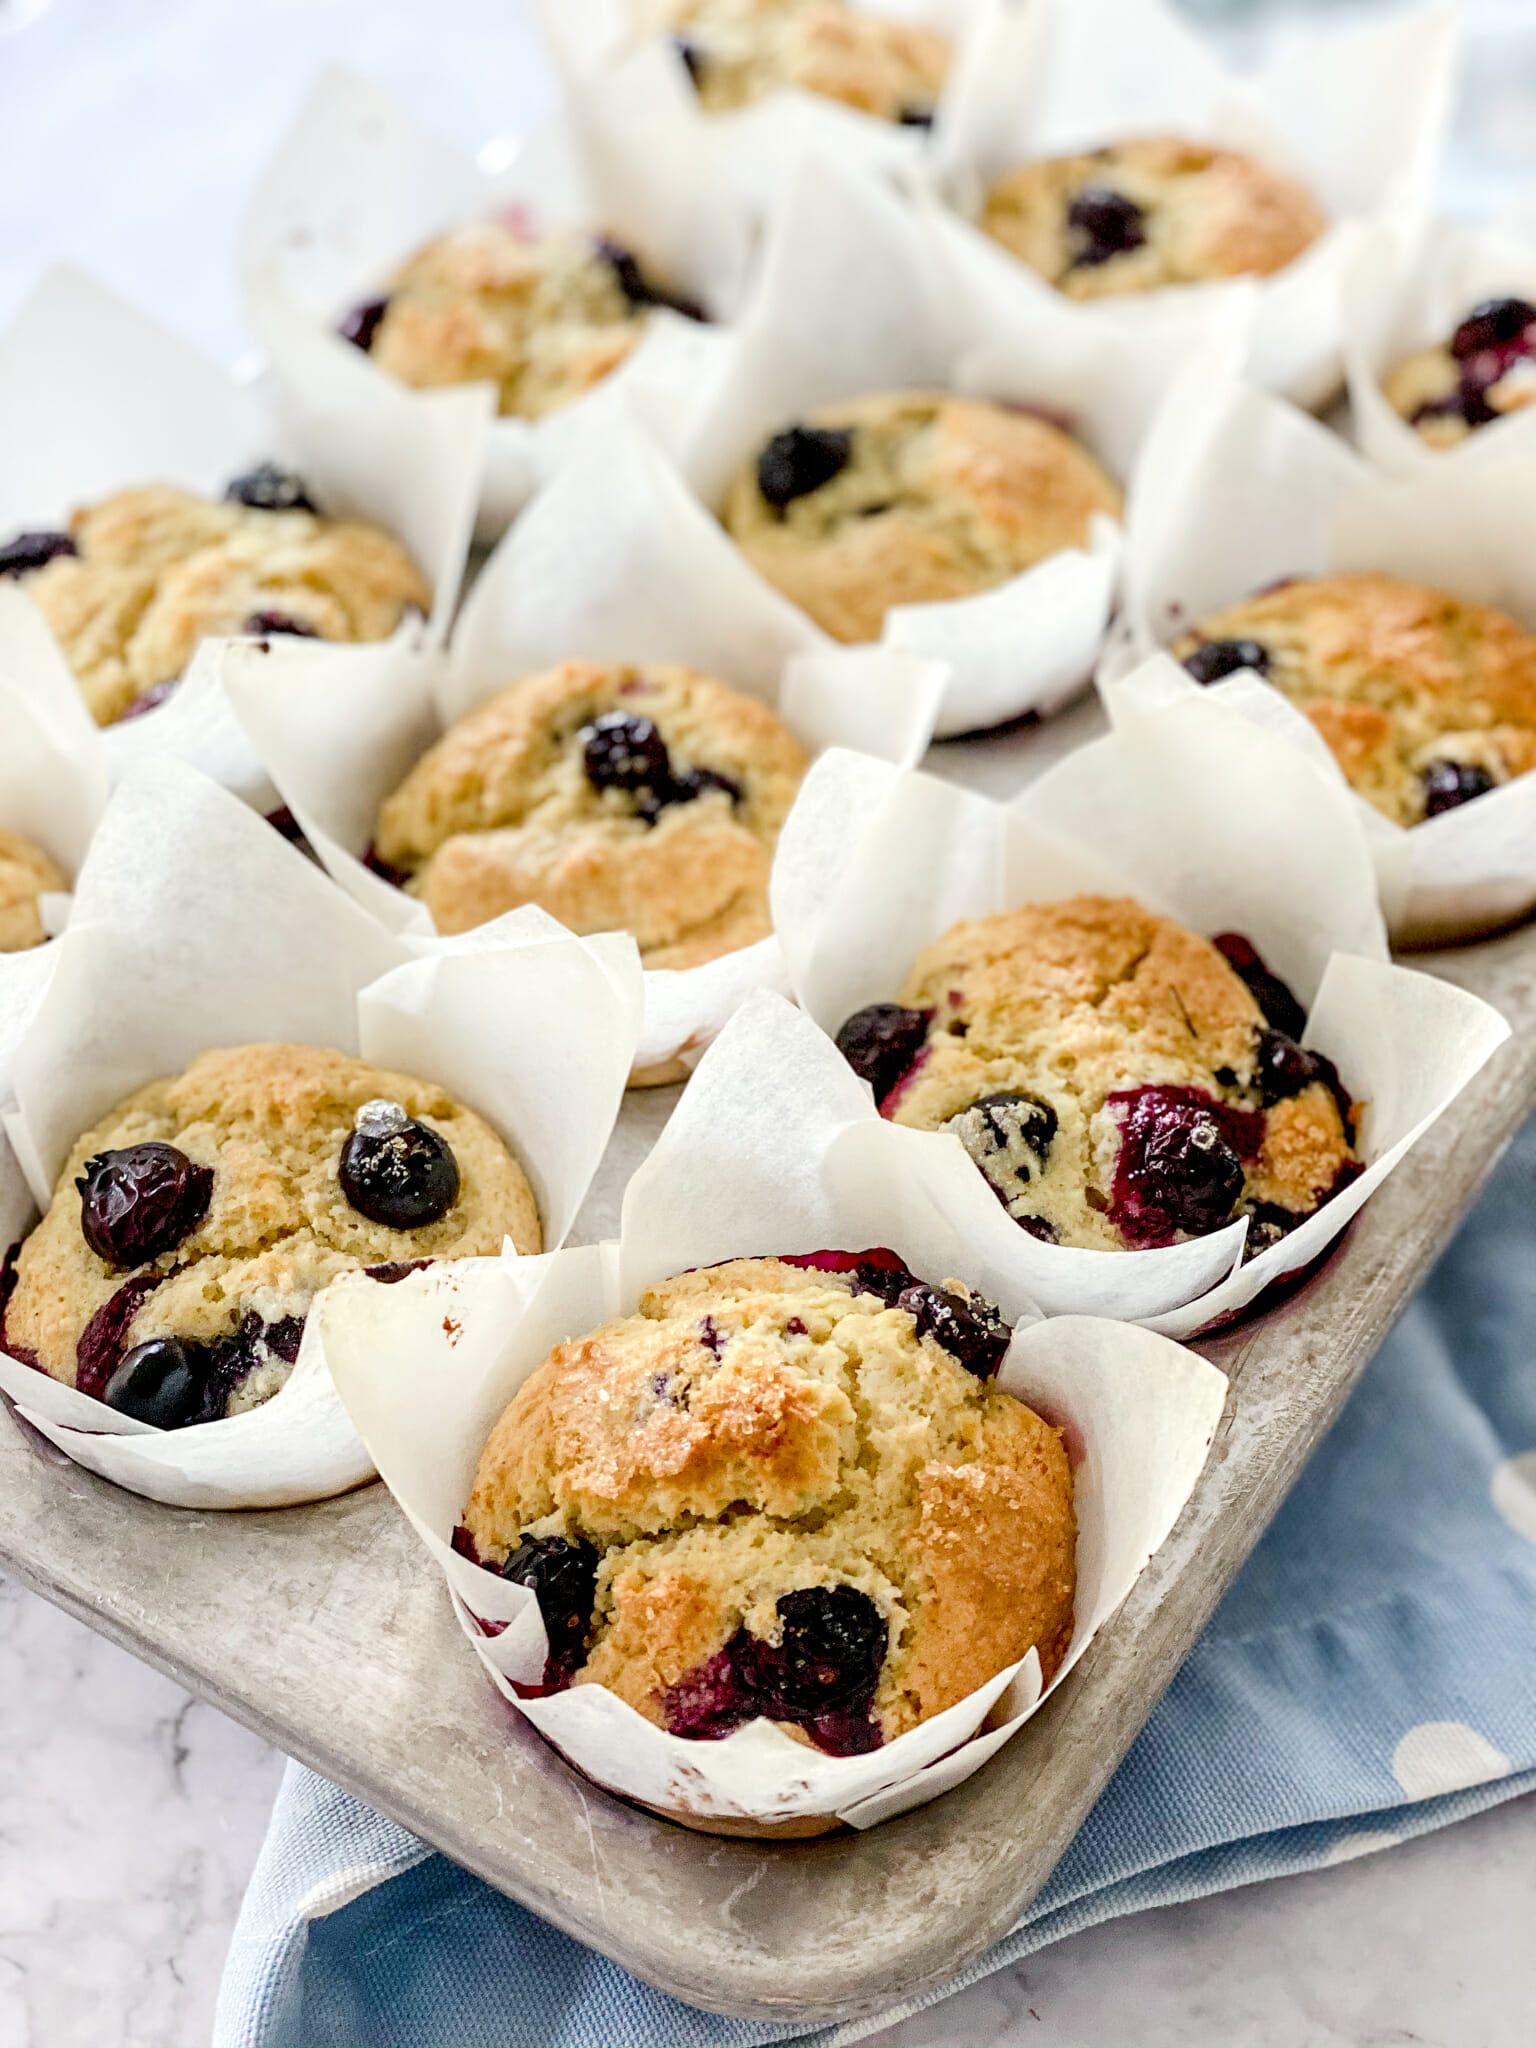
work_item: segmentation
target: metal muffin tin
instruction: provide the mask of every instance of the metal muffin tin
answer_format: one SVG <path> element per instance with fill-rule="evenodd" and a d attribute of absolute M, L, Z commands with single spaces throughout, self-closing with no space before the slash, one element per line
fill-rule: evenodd
<path fill-rule="evenodd" d="M 871 1831 L 800 1844 L 727 1840 L 689 1832 L 633 1809 L 581 1779 L 493 1694 L 452 1616 L 439 1574 L 379 1484 L 316 1507 L 216 1515 L 163 1508 L 91 1476 L 11 1417 L 0 1429 L 0 1563 L 20 1579 L 412 1830 L 513 1898 L 667 1992 L 713 2011 L 804 2025 L 863 2016 L 943 1982 L 1011 1928 L 1047 1878 L 1308 1456 L 1536 1096 L 1536 929 L 1417 961 L 1489 999 L 1511 1019 L 1515 1036 L 1386 1182 L 1318 1275 L 1275 1309 L 1200 1346 L 1232 1377 L 1232 1397 L 1211 1459 L 1173 1534 L 1063 1689 L 978 1775 L 932 1804 Z M 623 1187 L 676 1100 L 673 1089 L 631 1097 L 575 1241 L 613 1233 Z M 969 783 L 1014 787 L 1084 729 L 1083 715 L 1042 731 L 943 751 L 944 766 Z"/>

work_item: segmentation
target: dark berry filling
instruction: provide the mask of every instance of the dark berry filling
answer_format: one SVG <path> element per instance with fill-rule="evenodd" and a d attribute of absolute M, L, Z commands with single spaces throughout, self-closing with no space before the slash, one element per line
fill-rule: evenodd
<path fill-rule="evenodd" d="M 369 870 L 397 888 L 403 888 L 410 879 L 408 871 L 397 867 L 383 859 L 371 843 L 362 854 L 362 864 Z"/>
<path fill-rule="evenodd" d="M 1249 668 L 1262 676 L 1269 672 L 1270 662 L 1268 652 L 1262 644 L 1251 639 L 1205 641 L 1185 657 L 1183 664 L 1189 674 L 1201 685 L 1209 685 L 1232 674 Z"/>
<path fill-rule="evenodd" d="M 1437 759 L 1422 772 L 1425 819 L 1440 815 L 1486 794 L 1496 786 L 1493 777 L 1479 765 Z"/>
<path fill-rule="evenodd" d="M 1460 361 L 1488 350 L 1507 347 L 1522 340 L 1531 326 L 1536 323 L 1536 306 L 1518 297 L 1506 297 L 1482 302 L 1456 328 L 1450 342 L 1450 353 Z"/>
<path fill-rule="evenodd" d="M 599 1552 L 588 1542 L 551 1536 L 523 1538 L 500 1567 L 501 1577 L 531 1590 L 535 1595 L 548 1639 L 548 1653 L 543 1678 L 543 1685 L 552 1691 L 565 1688 L 582 1665 L 591 1632 Z"/>
<path fill-rule="evenodd" d="M 700 83 L 705 61 L 703 54 L 698 45 L 685 35 L 677 34 L 671 38 L 673 48 L 686 70 L 691 84 L 697 89 Z"/>
<path fill-rule="evenodd" d="M 381 1262 L 363 1269 L 366 1276 L 383 1284 L 395 1284 L 413 1272 L 424 1269 L 436 1262 L 429 1257 L 414 1260 Z"/>
<path fill-rule="evenodd" d="M 18 576 L 39 570 L 56 558 L 78 555 L 78 548 L 70 533 L 50 530 L 34 530 L 20 533 L 0 547 L 0 576 Z"/>
<path fill-rule="evenodd" d="M 84 1352 L 93 1326 L 107 1311 L 99 1311 L 77 1349 L 77 1385 L 125 1413 L 167 1429 L 223 1418 L 230 1396 L 252 1374 L 275 1357 L 290 1365 L 296 1362 L 306 1319 L 291 1315 L 268 1325 L 256 1310 L 246 1311 L 236 1331 L 206 1343 L 168 1336 L 153 1338 L 123 1353 L 121 1343 L 143 1294 L 121 1308 L 119 1302 L 141 1283 L 131 1280 L 105 1307 L 112 1312 L 113 1353 L 109 1358 L 104 1344 L 94 1347 L 90 1377 L 103 1383 L 88 1385 Z"/>
<path fill-rule="evenodd" d="M 76 1385 L 81 1392 L 101 1399 L 122 1358 L 127 1332 L 144 1300 L 160 1284 L 163 1274 L 141 1274 L 127 1281 L 91 1316 L 76 1345 Z"/>
<path fill-rule="evenodd" d="M 355 1128 L 343 1147 L 339 1165 L 340 1186 L 351 1207 L 370 1220 L 394 1229 L 411 1230 L 437 1222 L 450 1211 L 459 1194 L 460 1174 L 453 1151 L 441 1134 L 409 1116 L 399 1104 L 375 1099 L 357 1111 Z"/>
<path fill-rule="evenodd" d="M 818 1746 L 834 1754 L 859 1754 L 879 1746 L 882 1736 L 870 1713 L 888 1642 L 888 1625 L 870 1596 L 851 1586 L 800 1588 L 778 1598 L 779 1639 L 775 1644 L 740 1628 L 724 1648 L 663 1695 L 663 1710 L 669 1731 L 692 1739 L 717 1740 L 758 1717 L 800 1726 Z"/>
<path fill-rule="evenodd" d="M 647 279 L 635 254 L 621 244 L 603 237 L 595 244 L 595 254 L 609 265 L 626 300 L 635 307 L 665 308 L 693 321 L 704 322 L 707 318 L 704 308 L 696 301 L 665 291 Z"/>
<path fill-rule="evenodd" d="M 38 1362 L 34 1353 L 11 1344 L 6 1329 L 6 1315 L 8 1306 L 18 1283 L 18 1263 L 23 1241 L 17 1240 L 8 1247 L 0 1261 L 0 1349 L 30 1365 L 37 1366 Z"/>
<path fill-rule="evenodd" d="M 1536 322 L 1536 307 L 1521 299 L 1512 297 L 1487 301 L 1474 308 L 1453 334 L 1448 349 L 1458 365 L 1457 389 L 1443 397 L 1427 401 L 1411 415 L 1414 425 L 1434 417 L 1455 417 L 1471 428 L 1483 427 L 1498 417 L 1487 395 L 1518 363 L 1533 360 Z"/>
<path fill-rule="evenodd" d="M 913 104 L 901 107 L 896 118 L 901 126 L 923 129 L 931 129 L 935 119 L 935 109 L 930 106 Z"/>
<path fill-rule="evenodd" d="M 918 1280 L 899 1294 L 895 1306 L 911 1316 L 920 1335 L 928 1336 L 978 1379 L 989 1379 L 999 1370 L 1011 1340 L 1012 1331 L 995 1306 L 978 1295 L 962 1296 Z"/>
<path fill-rule="evenodd" d="M 931 1010 L 909 1008 L 891 1003 L 876 1003 L 861 1009 L 846 1019 L 836 1034 L 835 1044 L 856 1075 L 871 1085 L 877 1105 L 881 1105 L 911 1069 L 926 1045 L 928 1030 L 934 1014 Z"/>
<path fill-rule="evenodd" d="M 317 509 L 302 478 L 272 462 L 265 462 L 229 481 L 224 492 L 225 501 L 271 512 L 301 511 L 315 513 Z"/>
<path fill-rule="evenodd" d="M 281 611 L 263 610 L 251 614 L 242 625 L 242 633 L 258 637 L 279 636 L 317 638 L 321 637 L 316 628 Z"/>
<path fill-rule="evenodd" d="M 213 1185 L 213 1169 L 196 1164 L 175 1146 L 154 1140 L 93 1156 L 75 1183 L 81 1197 L 81 1232 L 91 1250 L 110 1265 L 127 1267 L 145 1264 L 174 1249 L 195 1229 L 207 1212 Z"/>
<path fill-rule="evenodd" d="M 1071 244 L 1071 268 L 1095 267 L 1145 244 L 1145 217 L 1141 208 L 1131 198 L 1111 188 L 1091 186 L 1080 189 L 1066 212 Z"/>
<path fill-rule="evenodd" d="M 631 798 L 637 815 L 648 826 L 654 826 L 664 809 L 696 801 L 711 792 L 723 793 L 734 806 L 744 801 L 743 787 L 733 779 L 709 768 L 694 768 L 675 774 L 666 741 L 652 720 L 635 714 L 614 710 L 600 715 L 578 735 L 583 749 L 583 769 L 590 786 L 600 793 L 612 789 Z"/>
<path fill-rule="evenodd" d="M 781 1262 L 799 1268 L 850 1275 L 858 1290 L 874 1294 L 888 1305 L 894 1305 L 901 1292 L 914 1282 L 915 1277 L 902 1259 L 890 1248 L 877 1247 L 855 1252 L 826 1250 L 803 1254 L 781 1254 Z"/>
<path fill-rule="evenodd" d="M 340 337 L 366 353 L 370 352 L 390 303 L 388 297 L 376 297 L 362 302 L 349 311 L 339 324 L 337 331 Z"/>
<path fill-rule="evenodd" d="M 201 1366 L 200 1347 L 190 1347 L 173 1337 L 159 1337 L 137 1345 L 124 1355 L 101 1395 L 107 1407 L 163 1429 L 179 1428 L 200 1419 L 207 1389 Z"/>
<path fill-rule="evenodd" d="M 1256 1156 L 1262 1140 L 1263 1114 L 1232 1108 L 1199 1089 L 1177 1086 L 1150 1086 L 1111 1093 L 1106 1103 L 1120 1126 L 1120 1145 L 1109 1209 L 1110 1218 L 1127 1242 L 1138 1247 L 1160 1246 L 1217 1229 L 1232 1219 L 1245 1183 L 1243 1159 Z"/>
<path fill-rule="evenodd" d="M 1289 1037 L 1299 1041 L 1305 1033 L 1306 1012 L 1287 984 L 1269 969 L 1251 942 L 1239 933 L 1224 933 L 1214 936 L 1212 943 L 1247 987 L 1269 1024 Z"/>
<path fill-rule="evenodd" d="M 756 474 L 759 491 L 768 504 L 780 510 L 796 499 L 819 490 L 839 474 L 851 460 L 853 437 L 849 431 L 796 426 L 772 436 L 759 455 Z"/>

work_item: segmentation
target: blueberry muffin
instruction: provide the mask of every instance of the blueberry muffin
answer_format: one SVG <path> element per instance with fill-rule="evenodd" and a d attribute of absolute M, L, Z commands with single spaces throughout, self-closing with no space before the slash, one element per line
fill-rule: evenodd
<path fill-rule="evenodd" d="M 44 850 L 22 835 L 0 825 L 0 954 L 25 950 L 43 943 L 47 936 L 40 916 L 39 899 L 43 893 L 68 890 L 68 878 Z"/>
<path fill-rule="evenodd" d="M 71 665 L 97 724 L 107 725 L 152 707 L 170 692 L 205 636 L 287 634 L 349 642 L 385 640 L 409 612 L 427 613 L 432 592 L 401 543 L 370 522 L 324 517 L 298 478 L 268 463 L 230 481 L 219 502 L 164 484 L 126 489 L 74 513 L 68 531 L 24 533 L 0 548 L 0 575 L 18 579 L 41 610 Z"/>
<path fill-rule="evenodd" d="M 421 389 L 485 382 L 496 386 L 500 414 L 536 420 L 578 398 L 615 370 L 636 346 L 650 312 L 661 306 L 695 320 L 706 317 L 698 304 L 667 292 L 646 274 L 635 254 L 612 240 L 565 232 L 533 237 L 496 221 L 459 228 L 427 244 L 404 265 L 381 296 L 364 302 L 349 312 L 339 332 L 400 382 Z"/>
<path fill-rule="evenodd" d="M 1057 1429 L 990 1383 L 1011 1337 L 996 1309 L 958 1282 L 919 1282 L 889 1250 L 742 1259 L 679 1276 L 644 1293 L 635 1312 L 557 1346 L 518 1391 L 486 1442 L 456 1545 L 475 1561 L 535 1591 L 550 1641 L 544 1688 L 600 1682 L 644 1716 L 683 1737 L 717 1739 L 760 1717 L 831 1753 L 866 1752 L 955 1703 L 1035 1645 L 1047 1681 L 1060 1665 L 1072 1632 L 1076 1535 L 1070 1467 Z"/>
<path fill-rule="evenodd" d="M 1061 427 L 1034 413 L 938 391 L 870 395 L 822 408 L 772 436 L 731 482 L 721 515 L 725 527 L 760 573 L 837 641 L 856 643 L 878 640 L 888 608 L 968 597 L 1001 584 L 1053 553 L 1086 543 L 1094 514 L 1120 515 L 1122 492 L 1100 463 Z"/>
<path fill-rule="evenodd" d="M 385 1282 L 430 1259 L 496 1254 L 508 1235 L 521 1253 L 542 1249 L 537 1204 L 521 1167 L 489 1125 L 436 1086 L 339 1053 L 300 1045 L 266 1044 L 204 1052 L 179 1076 L 154 1081 L 127 1098 L 73 1146 L 46 1214 L 8 1261 L 0 1296 L 0 1344 L 14 1356 L 140 1420 L 171 1428 L 241 1413 L 274 1395 L 292 1370 L 312 1300 L 340 1272 L 361 1266 Z"/>
<path fill-rule="evenodd" d="M 1111 1250 L 1167 1246 L 1247 1217 L 1249 1255 L 1276 1243 L 1361 1171 L 1354 1145 L 1355 1109 L 1330 1061 L 1300 1045 L 1306 1018 L 1294 996 L 1237 934 L 1208 941 L 1130 900 L 1084 896 L 958 923 L 919 955 L 896 1002 L 870 1005 L 845 1020 L 836 1041 L 856 1073 L 870 1082 L 882 1114 L 905 1126 L 954 1132 L 1013 1220 L 1042 1242 Z"/>
<path fill-rule="evenodd" d="M 1432 448 L 1455 446 L 1475 430 L 1536 401 L 1536 305 L 1515 296 L 1486 301 L 1473 308 L 1445 342 L 1417 351 L 1397 364 L 1383 381 L 1387 401 Z"/>
<path fill-rule="evenodd" d="M 577 933 L 623 930 L 635 935 L 647 967 L 689 968 L 769 934 L 768 882 L 775 842 L 807 764 L 802 748 L 775 714 L 760 701 L 686 667 L 570 662 L 513 684 L 458 721 L 382 804 L 371 864 L 425 901 L 440 932 L 459 933 L 520 905 L 536 903 Z"/>
<path fill-rule="evenodd" d="M 1322 234 L 1327 223 L 1306 189 L 1295 179 L 1237 152 L 1179 138 L 1149 137 L 1017 166 L 989 188 L 980 219 L 982 229 L 1061 291 L 1074 298 L 1088 299 L 1246 275 L 1268 276 L 1288 265 Z"/>
<path fill-rule="evenodd" d="M 951 58 L 949 41 L 930 28 L 857 9 L 842 0 L 668 0 L 663 16 L 703 108 L 710 113 L 736 110 L 781 89 L 794 88 L 835 100 L 873 117 L 916 127 L 930 126 Z"/>
<path fill-rule="evenodd" d="M 1245 667 L 1265 677 L 1313 721 L 1355 791 L 1398 825 L 1415 826 L 1536 767 L 1536 638 L 1498 610 L 1379 573 L 1284 581 L 1202 621 L 1174 649 L 1197 680 L 1208 684 Z"/>

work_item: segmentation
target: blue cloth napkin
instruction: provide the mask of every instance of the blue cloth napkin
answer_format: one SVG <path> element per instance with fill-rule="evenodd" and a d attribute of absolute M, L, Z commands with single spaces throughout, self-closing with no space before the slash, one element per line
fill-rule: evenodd
<path fill-rule="evenodd" d="M 1013 1933 L 954 1980 L 953 1990 L 1095 1922 L 1391 1845 L 1536 1786 L 1536 1256 L 1536 1122 L 1524 1131 L 1456 1240 L 1376 1360 L 1047 1887 Z M 301 1768 L 290 1765 L 232 1945 L 217 2018 L 216 2048 L 648 2048 L 729 2048 L 796 2039 L 813 2048 L 855 2041 L 917 2008 L 813 2034 L 708 2015 L 655 1991 L 492 1891 L 401 1829 Z"/>

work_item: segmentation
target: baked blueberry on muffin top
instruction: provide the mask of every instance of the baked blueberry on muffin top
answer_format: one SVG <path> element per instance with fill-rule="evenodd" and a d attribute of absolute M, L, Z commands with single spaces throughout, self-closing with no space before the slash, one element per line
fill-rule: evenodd
<path fill-rule="evenodd" d="M 1062 549 L 1087 544 L 1094 514 L 1120 515 L 1121 490 L 1094 456 L 1061 427 L 1033 413 L 942 392 L 901 392 L 866 396 L 823 407 L 771 434 L 729 486 L 721 514 L 723 524 L 759 572 L 837 641 L 877 641 L 889 608 L 966 597 L 993 588 Z"/>
<path fill-rule="evenodd" d="M 407 551 L 381 528 L 360 520 L 328 518 L 318 511 L 301 478 L 268 462 L 232 479 L 217 502 L 164 484 L 127 489 L 75 512 L 66 531 L 25 533 L 0 549 L 0 575 L 16 578 L 41 610 L 75 673 L 96 723 L 106 725 L 150 708 L 172 690 L 205 636 L 289 635 L 349 642 L 387 640 L 409 611 L 428 612 L 432 593 Z"/>
<path fill-rule="evenodd" d="M 313 1298 L 340 1272 L 362 1266 L 386 1281 L 420 1260 L 496 1253 L 507 1235 L 523 1253 L 542 1249 L 537 1205 L 521 1167 L 491 1127 L 436 1086 L 345 1055 L 301 1045 L 263 1044 L 205 1052 L 179 1074 L 141 1087 L 76 1142 L 43 1219 L 8 1257 L 0 1297 L 0 1349 L 140 1420 L 169 1429 L 240 1413 L 275 1394 L 291 1373 Z"/>
<path fill-rule="evenodd" d="M 986 232 L 1069 297 L 1089 299 L 1245 275 L 1271 275 L 1291 262 L 1322 233 L 1327 223 L 1299 181 L 1237 151 L 1175 137 L 1147 137 L 1120 142 L 1098 150 L 1025 163 L 998 179 L 987 191 L 979 224 Z"/>
<path fill-rule="evenodd" d="M 807 763 L 802 748 L 768 705 L 696 671 L 670 664 L 629 665 L 570 662 L 513 684 L 455 723 L 380 808 L 373 863 L 425 901 L 441 933 L 461 932 L 522 904 L 537 903 L 579 934 L 622 929 L 634 933 L 648 967 L 688 967 L 765 937 L 770 929 L 767 889 L 774 844 Z"/>
<path fill-rule="evenodd" d="M 482 222 L 457 229 L 424 246 L 400 269 L 381 295 L 352 308 L 339 332 L 402 383 L 423 389 L 482 381 L 496 386 L 500 414 L 536 420 L 579 397 L 620 365 L 640 340 L 648 315 L 662 307 L 696 320 L 706 317 L 697 303 L 669 292 L 628 248 L 611 239 L 564 231 L 535 236 L 498 222 Z"/>
<path fill-rule="evenodd" d="M 895 1002 L 871 1005 L 845 1020 L 836 1041 L 856 1073 L 870 1082 L 882 1115 L 915 1128 L 953 1131 L 1019 1227 L 1050 1244 L 1113 1250 L 1166 1246 L 1247 1218 L 1249 1255 L 1278 1241 L 1358 1174 L 1354 1107 L 1332 1063 L 1301 1045 L 1305 1013 L 1244 938 L 1229 933 L 1209 942 L 1130 900 L 1083 896 L 958 923 L 920 954 Z"/>
<path fill-rule="evenodd" d="M 1536 768 L 1536 638 L 1502 611 L 1384 574 L 1360 573 L 1286 580 L 1205 619 L 1175 644 L 1175 651 L 1198 682 L 1210 683 L 1244 668 L 1261 675 L 1304 711 L 1328 744 L 1351 786 L 1386 817 L 1403 826 L 1417 825 Z"/>
<path fill-rule="evenodd" d="M 923 128 L 931 122 L 950 61 L 950 44 L 933 29 L 848 5 L 848 0 L 667 0 L 661 13 L 703 108 L 711 113 L 736 110 L 782 88 L 795 88 L 829 98 L 877 118 Z"/>
<path fill-rule="evenodd" d="M 1429 445 L 1442 448 L 1456 445 L 1477 430 L 1536 401 L 1536 306 L 1523 298 L 1510 296 L 1484 301 L 1470 309 L 1446 341 L 1415 351 L 1393 367 L 1382 382 L 1386 399 Z"/>
<path fill-rule="evenodd" d="M 992 1382 L 1012 1334 L 996 1309 L 956 1281 L 923 1283 L 888 1249 L 743 1259 L 681 1275 L 644 1292 L 634 1313 L 557 1346 L 523 1384 L 488 1438 L 456 1544 L 467 1556 L 535 1592 L 550 1641 L 543 1688 L 600 1682 L 648 1719 L 683 1737 L 717 1739 L 760 1717 L 833 1754 L 867 1751 L 957 1702 L 1035 1645 L 1048 1682 L 1072 1635 L 1076 1535 L 1070 1466 L 1058 1431 Z"/>

